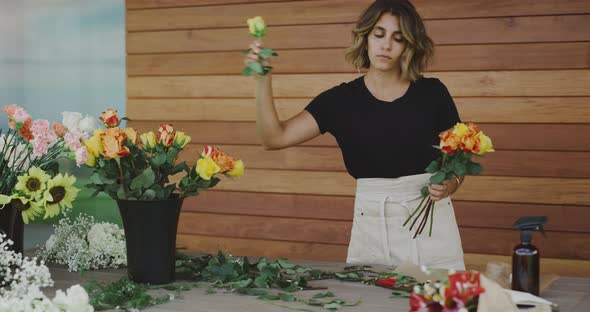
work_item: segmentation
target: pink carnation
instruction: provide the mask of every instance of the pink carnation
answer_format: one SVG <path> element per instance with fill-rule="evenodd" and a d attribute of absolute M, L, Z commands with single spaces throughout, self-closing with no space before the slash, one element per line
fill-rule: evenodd
<path fill-rule="evenodd" d="M 49 145 L 55 143 L 59 137 L 57 135 L 50 127 L 49 121 L 43 119 L 39 119 L 32 122 L 31 127 L 31 131 L 33 136 L 33 140 L 31 142 L 33 146 L 33 151 L 34 155 L 38 156 L 42 156 L 47 152 Z"/>
<path fill-rule="evenodd" d="M 80 140 L 81 138 L 82 133 L 76 128 L 72 129 L 71 128 L 69 133 L 68 131 L 64 136 L 64 141 L 66 146 L 72 151 L 76 151 L 82 147 Z"/>
<path fill-rule="evenodd" d="M 78 149 L 77 149 L 75 153 L 76 163 L 78 167 L 79 167 L 87 162 L 88 158 L 88 153 L 86 147 L 82 147 Z"/>
<path fill-rule="evenodd" d="M 11 117 L 15 122 L 19 123 L 23 123 L 31 117 L 27 111 L 20 107 L 17 107 Z"/>
<path fill-rule="evenodd" d="M 19 108 L 20 107 L 15 104 L 10 104 L 12 105 L 7 105 L 3 107 L 3 110 L 6 114 L 10 116 L 14 115 L 15 112 L 17 108 Z"/>

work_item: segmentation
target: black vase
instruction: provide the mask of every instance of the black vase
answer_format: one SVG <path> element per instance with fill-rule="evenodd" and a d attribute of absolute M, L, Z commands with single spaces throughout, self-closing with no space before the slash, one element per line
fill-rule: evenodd
<path fill-rule="evenodd" d="M 141 200 L 117 200 L 118 207 L 123 221 L 126 240 L 128 275 L 131 280 L 138 283 L 161 284 L 166 284 L 175 280 L 175 273 L 176 234 L 180 211 L 184 198 L 177 197 L 164 200 L 145 201 Z"/>
<path fill-rule="evenodd" d="M 12 250 L 19 253 L 23 253 L 24 226 L 24 223 L 21 214 L 11 205 L 6 205 L 4 208 L 0 209 L 0 231 L 7 235 L 7 238 L 13 241 Z"/>

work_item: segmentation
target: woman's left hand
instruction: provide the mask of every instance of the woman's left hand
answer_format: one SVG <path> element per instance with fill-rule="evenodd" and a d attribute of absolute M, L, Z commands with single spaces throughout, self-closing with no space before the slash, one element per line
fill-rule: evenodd
<path fill-rule="evenodd" d="M 434 184 L 429 186 L 430 199 L 431 198 L 435 202 L 447 197 L 451 195 L 458 187 L 457 182 L 455 179 L 451 179 L 450 181 L 446 181 L 441 184 Z"/>

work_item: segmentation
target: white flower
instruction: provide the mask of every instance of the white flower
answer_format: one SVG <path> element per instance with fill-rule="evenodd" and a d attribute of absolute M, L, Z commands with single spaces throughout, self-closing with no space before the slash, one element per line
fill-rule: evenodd
<path fill-rule="evenodd" d="M 69 130 L 76 128 L 80 129 L 79 128 L 79 124 L 82 118 L 82 114 L 78 112 L 71 112 L 66 111 L 62 112 L 62 124 Z"/>
<path fill-rule="evenodd" d="M 49 250 L 51 250 L 55 244 L 56 240 L 56 238 L 55 234 L 52 234 L 46 242 L 45 244 L 45 248 Z"/>
<path fill-rule="evenodd" d="M 79 285 L 74 285 L 68 289 L 66 294 L 60 290 L 56 290 L 56 295 L 52 303 L 62 311 L 71 312 L 90 312 L 94 311 L 93 307 L 89 303 L 89 298 L 87 292 Z"/>
<path fill-rule="evenodd" d="M 87 115 L 85 117 L 79 121 L 78 126 L 79 130 L 90 135 L 93 134 L 93 133 L 98 126 L 98 123 L 95 117 Z"/>
<path fill-rule="evenodd" d="M 59 225 L 55 226 L 55 232 L 53 241 L 46 243 L 45 248 L 40 250 L 39 254 L 43 259 L 67 266 L 69 271 L 75 271 L 104 268 L 115 268 L 127 264 L 125 240 L 124 231 L 115 224 L 107 223 L 99 223 L 95 224 L 93 218 L 80 215 L 76 220 L 72 221 L 65 219 L 60 220 Z"/>

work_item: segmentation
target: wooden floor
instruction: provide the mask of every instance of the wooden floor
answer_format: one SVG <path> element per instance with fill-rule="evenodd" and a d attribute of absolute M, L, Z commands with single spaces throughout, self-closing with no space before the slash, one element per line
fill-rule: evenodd
<path fill-rule="evenodd" d="M 221 291 L 215 294 L 206 294 L 207 286 L 182 293 L 182 297 L 165 304 L 150 308 L 144 311 L 242 311 L 247 312 L 290 311 L 284 307 L 277 306 L 273 303 L 259 300 L 254 297 L 228 293 Z M 362 301 L 358 306 L 350 307 L 345 307 L 340 311 L 381 311 L 386 312 L 409 311 L 408 299 L 390 298 L 391 291 L 378 287 L 349 282 L 341 282 L 337 280 L 314 281 L 312 285 L 318 287 L 326 287 L 335 294 L 336 298 L 342 299 L 350 302 Z M 555 281 L 542 293 L 543 297 L 559 305 L 559 312 L 584 312 L 589 311 L 590 303 L 590 278 L 562 277 Z M 82 278 L 78 273 L 69 272 L 63 267 L 50 265 L 51 274 L 56 286 L 44 292 L 52 299 L 56 289 L 64 290 L 72 285 L 92 280 L 107 281 L 114 281 L 126 275 L 126 269 L 87 271 Z M 318 269 L 338 271 L 345 265 L 337 263 L 299 261 L 291 261 L 295 263 Z M 300 303 L 282 303 L 278 304 L 307 309 L 314 311 L 328 311 Z M 295 293 L 297 299 L 308 299 L 321 290 L 314 291 L 303 291 Z"/>

